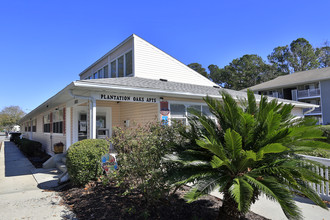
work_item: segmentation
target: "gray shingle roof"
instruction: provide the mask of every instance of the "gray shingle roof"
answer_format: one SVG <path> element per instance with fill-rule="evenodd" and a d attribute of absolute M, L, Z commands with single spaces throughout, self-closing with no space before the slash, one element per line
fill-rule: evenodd
<path fill-rule="evenodd" d="M 219 91 L 223 89 L 209 86 L 202 86 L 175 82 L 150 79 L 137 77 L 120 77 L 118 78 L 108 78 L 98 79 L 80 80 L 75 82 L 92 84 L 101 85 L 118 86 L 134 88 L 147 89 L 159 90 L 164 91 L 168 91 L 180 93 L 206 94 L 211 95 L 219 95 Z M 237 93 L 242 93 L 241 91 Z"/>
<path fill-rule="evenodd" d="M 175 82 L 150 79 L 135 77 L 122 77 L 118 78 L 114 78 L 94 79 L 74 81 L 79 83 L 79 85 L 84 84 L 93 85 L 96 87 L 100 86 L 112 88 L 114 86 L 140 89 L 153 90 L 158 93 L 167 92 L 171 92 L 178 95 L 183 94 L 188 94 L 199 95 L 204 98 L 207 95 L 212 96 L 221 97 L 219 92 L 223 90 L 225 91 L 235 98 L 241 99 L 243 98 L 247 98 L 247 93 L 245 92 L 221 88 L 219 87 L 217 88 L 209 86 L 204 86 L 189 84 Z M 303 105 L 307 106 L 310 104 L 298 102 L 290 100 L 278 99 L 281 102 L 286 103 L 290 103 L 298 106 L 303 104 Z M 260 100 L 261 96 L 255 94 L 257 101 Z M 269 101 L 276 98 L 268 97 Z"/>
<path fill-rule="evenodd" d="M 260 91 L 268 89 L 283 88 L 300 85 L 303 84 L 312 82 L 316 82 L 330 79 L 330 67 L 325 67 L 327 68 L 309 70 L 307 71 L 297 72 L 292 74 L 281 76 L 269 81 L 248 88 L 254 91 Z M 241 91 L 245 91 L 248 89 L 245 89 Z"/>

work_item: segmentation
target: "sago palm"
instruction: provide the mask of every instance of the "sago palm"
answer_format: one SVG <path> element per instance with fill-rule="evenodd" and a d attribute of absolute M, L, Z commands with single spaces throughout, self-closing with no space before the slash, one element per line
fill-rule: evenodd
<path fill-rule="evenodd" d="M 181 164 L 171 175 L 177 184 L 192 183 L 192 189 L 184 196 L 190 202 L 218 188 L 223 195 L 223 204 L 220 210 L 220 215 L 228 216 L 234 218 L 241 218 L 250 208 L 251 204 L 255 202 L 259 195 L 264 194 L 268 198 L 277 202 L 281 205 L 283 211 L 289 219 L 301 219 L 301 214 L 293 199 L 293 191 L 298 191 L 306 196 L 323 208 L 327 208 L 316 192 L 311 188 L 307 182 L 319 183 L 324 179 L 310 170 L 313 162 L 305 163 L 296 153 L 317 147 L 328 148 L 328 145 L 320 141 L 322 132 L 313 126 L 307 126 L 305 120 L 299 120 L 294 118 L 291 113 L 293 105 L 279 103 L 276 99 L 269 101 L 263 96 L 258 104 L 253 93 L 248 91 L 247 100 L 238 102 L 226 92 L 221 93 L 222 101 L 208 97 L 204 98 L 211 112 L 217 120 L 213 120 L 199 112 L 191 110 L 193 117 L 189 118 L 190 124 L 190 129 L 181 133 L 189 140 L 186 144 L 178 146 L 175 161 Z"/>

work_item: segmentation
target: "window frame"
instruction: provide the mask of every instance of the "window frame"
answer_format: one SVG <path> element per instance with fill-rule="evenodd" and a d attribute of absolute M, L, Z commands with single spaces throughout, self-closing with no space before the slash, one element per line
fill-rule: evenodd
<path fill-rule="evenodd" d="M 134 75 L 134 60 L 133 49 L 130 49 L 110 60 L 109 65 L 109 70 L 110 68 L 109 74 L 109 78 L 128 77 L 130 77 Z M 128 74 L 127 71 L 127 64 L 126 57 L 130 52 L 131 54 L 131 73 Z M 121 76 L 119 76 L 119 61 L 117 61 L 121 58 L 123 58 L 123 75 Z M 113 64 L 115 64 L 114 67 L 116 68 L 113 68 Z M 113 69 L 115 69 L 114 73 L 113 70 Z"/>
<path fill-rule="evenodd" d="M 189 124 L 188 117 L 190 116 L 188 112 L 188 108 L 191 106 L 200 106 L 200 110 L 204 115 L 203 111 L 203 107 L 208 107 L 206 103 L 190 102 L 172 101 L 168 101 L 169 105 L 170 114 L 169 115 L 169 125 L 171 125 L 173 120 L 177 119 L 180 120 L 184 120 L 184 125 L 189 126 Z M 174 104 L 180 104 L 185 106 L 185 115 L 183 116 L 175 116 L 173 117 L 171 113 L 171 105 Z M 216 117 L 213 115 L 205 115 L 207 116 L 211 118 L 211 119 L 216 121 Z"/>
<path fill-rule="evenodd" d="M 58 110 L 53 111 L 52 118 L 53 116 L 52 125 L 52 133 L 57 134 L 63 134 L 64 130 L 64 110 L 63 108 L 59 108 Z"/>
<path fill-rule="evenodd" d="M 33 119 L 31 123 L 32 123 L 32 132 L 36 132 L 37 127 L 36 129 L 37 125 L 37 119 L 35 119 L 37 118 Z"/>
<path fill-rule="evenodd" d="M 51 129 L 50 130 L 51 123 L 50 116 L 50 112 L 44 115 L 43 116 L 43 133 L 50 133 Z M 47 117 L 47 121 L 45 123 L 45 117 Z M 49 123 L 46 123 L 47 122 Z"/>
<path fill-rule="evenodd" d="M 124 63 L 125 69 L 124 73 L 125 71 L 124 75 L 127 76 L 133 75 L 133 50 L 131 50 L 125 53 L 124 54 Z M 128 70 L 127 65 L 127 56 L 130 52 L 131 54 L 131 73 L 127 73 L 127 68 Z"/>
<path fill-rule="evenodd" d="M 117 58 L 117 77 L 125 77 L 125 58 L 124 54 L 120 56 Z M 120 66 L 119 59 L 122 59 L 122 67 Z M 120 76 L 119 70 L 122 70 L 122 74 Z"/>

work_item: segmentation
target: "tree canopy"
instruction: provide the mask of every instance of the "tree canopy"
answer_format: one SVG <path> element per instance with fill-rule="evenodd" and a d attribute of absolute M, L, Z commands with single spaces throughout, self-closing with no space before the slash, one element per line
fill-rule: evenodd
<path fill-rule="evenodd" d="M 189 66 L 189 67 L 202 75 L 206 77 L 208 77 L 208 73 L 207 73 L 205 68 L 203 68 L 201 64 L 197 63 L 192 63 L 187 65 Z"/>
<path fill-rule="evenodd" d="M 0 128 L 10 130 L 13 126 L 18 124 L 19 120 L 25 115 L 25 112 L 18 106 L 10 106 L 2 109 L 0 113 Z"/>
<path fill-rule="evenodd" d="M 312 46 L 306 39 L 302 38 L 298 38 L 297 40 L 293 41 L 290 45 L 290 49 L 289 54 L 287 58 L 290 66 L 291 67 L 293 68 L 294 72 L 309 70 L 314 69 L 319 67 L 319 63 L 318 58 L 315 52 L 317 50 L 312 47 Z"/>
<path fill-rule="evenodd" d="M 330 45 L 329 41 L 325 41 L 323 46 L 321 47 L 316 49 L 316 53 L 318 57 L 320 65 L 321 68 L 325 67 L 329 67 L 330 65 Z"/>
<path fill-rule="evenodd" d="M 319 68 L 330 67 L 330 48 L 328 40 L 320 48 L 314 48 L 305 38 L 298 38 L 289 45 L 275 47 L 271 53 L 267 57 L 268 62 L 263 60 L 258 54 L 246 54 L 241 57 L 234 59 L 227 65 L 221 68 L 214 64 L 210 64 L 208 67 L 208 72 L 198 63 L 190 63 L 188 66 L 214 82 L 225 88 L 239 90 L 270 80 L 282 75 L 289 74 L 294 72 L 303 71 Z"/>

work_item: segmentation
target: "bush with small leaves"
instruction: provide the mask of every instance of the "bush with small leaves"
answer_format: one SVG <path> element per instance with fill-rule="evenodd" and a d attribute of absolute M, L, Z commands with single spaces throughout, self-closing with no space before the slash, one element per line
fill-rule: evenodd
<path fill-rule="evenodd" d="M 106 140 L 96 139 L 86 139 L 81 141 L 77 142 L 70 147 L 67 154 L 67 163 L 66 163 L 69 175 L 74 185 L 83 185 L 87 183 L 92 180 L 96 180 L 102 173 L 101 162 L 101 156 L 109 152 L 109 144 Z"/>
<path fill-rule="evenodd" d="M 319 128 L 323 131 L 323 136 L 326 137 L 326 142 L 330 143 L 330 125 L 324 125 Z"/>
<path fill-rule="evenodd" d="M 134 127 L 124 129 L 119 127 L 115 128 L 113 136 L 110 140 L 116 150 L 119 168 L 118 174 L 115 179 L 119 182 L 122 187 L 126 187 L 128 189 L 138 189 L 147 203 L 151 204 L 159 199 L 164 198 L 170 192 L 171 185 L 165 178 L 168 169 L 175 164 L 171 163 L 167 163 L 163 156 L 173 151 L 172 144 L 182 140 L 178 133 L 179 125 L 166 126 L 159 123 L 149 123 L 145 125 L 138 125 Z"/>

